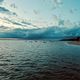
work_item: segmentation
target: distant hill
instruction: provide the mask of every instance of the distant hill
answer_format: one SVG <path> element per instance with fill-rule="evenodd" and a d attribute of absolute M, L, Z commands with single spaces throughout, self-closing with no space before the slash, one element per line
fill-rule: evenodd
<path fill-rule="evenodd" d="M 70 37 L 68 38 L 63 39 L 60 41 L 80 41 L 80 37 Z"/>

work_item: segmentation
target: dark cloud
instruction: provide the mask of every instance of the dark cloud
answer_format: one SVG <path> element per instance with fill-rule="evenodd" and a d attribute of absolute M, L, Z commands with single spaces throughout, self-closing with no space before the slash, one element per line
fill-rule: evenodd
<path fill-rule="evenodd" d="M 76 26 L 70 29 L 65 31 L 64 34 L 66 34 L 68 37 L 68 35 L 73 37 L 76 36 L 80 36 L 80 26 L 78 27 Z"/>
<path fill-rule="evenodd" d="M 65 28 L 57 26 L 51 26 L 53 27 L 44 28 L 38 29 L 40 28 L 34 29 L 24 29 L 18 28 L 9 30 L 6 32 L 0 32 L 0 38 L 15 38 L 28 39 L 63 39 L 64 38 L 74 36 L 72 37 L 79 36 L 80 36 L 80 26 L 75 26 L 71 28 L 66 28 L 68 27 Z M 8 28 L 4 26 L 0 26 L 0 28 L 5 29 L 6 29 Z"/>
<path fill-rule="evenodd" d="M 64 26 L 64 22 L 66 21 L 62 20 L 59 20 L 59 25 Z"/>
<path fill-rule="evenodd" d="M 5 18 L 5 20 L 15 25 L 21 26 L 25 26 L 23 25 L 19 22 L 17 22 L 8 18 Z"/>
<path fill-rule="evenodd" d="M 5 0 L 0 0 L 0 4 L 1 3 Z"/>
<path fill-rule="evenodd" d="M 5 15 L 5 13 L 10 15 L 10 14 L 14 15 L 18 15 L 16 13 L 9 10 L 4 7 L 0 7 L 0 13 L 4 13 Z"/>
<path fill-rule="evenodd" d="M 26 25 L 30 25 L 34 27 L 38 27 L 37 26 L 31 23 L 32 22 L 22 21 L 21 23 Z"/>
<path fill-rule="evenodd" d="M 0 37 L 5 38 L 15 38 L 28 39 L 60 39 L 71 36 L 80 36 L 80 27 L 73 28 L 69 29 L 65 29 L 57 27 L 47 27 L 49 28 L 37 29 L 21 29 L 19 28 L 11 30 L 7 32 L 0 32 Z"/>
<path fill-rule="evenodd" d="M 8 29 L 8 27 L 6 26 L 0 26 L 0 29 Z"/>
<path fill-rule="evenodd" d="M 14 2 L 13 4 L 9 5 L 13 8 L 17 8 L 17 7 Z"/>
<path fill-rule="evenodd" d="M 48 28 L 46 29 L 47 28 L 41 29 L 23 29 L 17 28 L 19 29 L 14 29 L 7 32 L 0 33 L 0 37 L 9 38 L 19 38 L 32 39 L 42 39 L 46 38 L 44 39 L 48 38 L 52 38 L 53 36 L 51 35 L 55 34 L 55 31 L 51 29 L 53 28 L 50 29 Z"/>
<path fill-rule="evenodd" d="M 10 11 L 7 9 L 3 7 L 0 7 L 0 12 L 5 12 L 9 13 Z"/>
<path fill-rule="evenodd" d="M 37 15 L 39 14 L 39 11 L 37 10 L 33 10 L 34 14 Z"/>
<path fill-rule="evenodd" d="M 34 27 L 38 27 L 37 26 L 31 23 L 32 22 L 22 21 L 21 22 L 7 18 L 4 18 L 5 20 L 15 25 L 21 26 L 24 27 L 29 25 Z"/>

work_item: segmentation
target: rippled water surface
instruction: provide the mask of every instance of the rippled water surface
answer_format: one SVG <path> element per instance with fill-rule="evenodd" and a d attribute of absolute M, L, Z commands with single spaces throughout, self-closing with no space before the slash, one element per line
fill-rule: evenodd
<path fill-rule="evenodd" d="M 46 41 L 42 41 L 26 40 L 0 40 L 0 80 L 80 80 L 80 46 L 78 45 L 69 44 L 66 42 L 60 42 Z"/>

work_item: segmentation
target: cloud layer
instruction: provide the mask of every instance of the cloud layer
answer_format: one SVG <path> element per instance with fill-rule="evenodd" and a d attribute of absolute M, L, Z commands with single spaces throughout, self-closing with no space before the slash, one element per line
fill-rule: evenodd
<path fill-rule="evenodd" d="M 0 0 L 0 4 L 1 3 L 5 0 Z"/>
<path fill-rule="evenodd" d="M 48 27 L 50 28 L 36 29 L 21 29 L 19 28 L 7 31 L 8 32 L 0 32 L 0 37 L 3 38 L 15 38 L 28 39 L 62 39 L 66 37 L 70 37 L 79 36 L 80 34 L 80 27 L 73 28 L 69 29 L 65 29 L 56 27 Z"/>
<path fill-rule="evenodd" d="M 18 13 L 13 11 L 15 10 L 10 10 L 12 9 L 4 6 L 2 6 L 0 4 L 0 38 L 16 38 L 31 39 L 59 39 L 70 36 L 80 36 L 80 25 L 76 25 L 76 26 L 69 21 L 69 20 L 67 21 L 63 19 L 58 18 L 58 16 L 56 15 L 53 16 L 54 19 L 52 23 L 49 24 L 57 24 L 56 26 L 54 25 L 46 25 L 46 27 L 42 26 L 43 27 L 39 27 L 39 25 L 36 25 L 35 22 L 28 21 L 25 19 L 19 18 L 21 17 L 16 14 Z M 55 8 L 60 5 L 62 4 L 62 0 L 51 0 L 49 1 L 53 2 Z M 16 5 L 14 4 L 9 5 L 13 8 L 16 8 Z M 0 0 L 0 3 L 3 3 L 4 1 L 5 0 Z M 35 12 L 34 10 L 35 14 L 37 14 L 36 10 Z M 44 21 L 43 24 L 46 24 Z M 39 24 L 41 24 L 40 22 Z M 66 27 L 67 26 L 69 27 Z"/>

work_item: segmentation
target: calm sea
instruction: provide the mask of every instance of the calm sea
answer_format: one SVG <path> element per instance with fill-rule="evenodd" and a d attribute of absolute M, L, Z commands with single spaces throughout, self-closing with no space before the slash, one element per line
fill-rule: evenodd
<path fill-rule="evenodd" d="M 64 42 L 56 41 L 51 41 L 33 40 L 0 40 L 0 80 L 80 80 L 80 47 L 79 45 L 67 44 L 69 43 L 62 41 Z"/>

